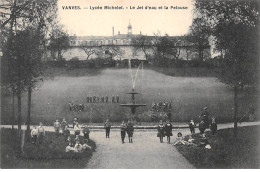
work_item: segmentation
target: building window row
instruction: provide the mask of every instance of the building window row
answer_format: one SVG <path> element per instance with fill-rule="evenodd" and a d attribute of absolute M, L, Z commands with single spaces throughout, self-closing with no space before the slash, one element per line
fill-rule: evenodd
<path fill-rule="evenodd" d="M 131 43 L 131 39 L 110 39 L 106 40 L 101 40 L 103 41 L 97 40 L 81 41 L 70 41 L 70 45 L 73 46 L 82 46 L 86 45 L 90 46 L 94 46 L 109 45 L 113 44 L 114 45 L 123 45 L 127 44 L 127 45 Z"/>

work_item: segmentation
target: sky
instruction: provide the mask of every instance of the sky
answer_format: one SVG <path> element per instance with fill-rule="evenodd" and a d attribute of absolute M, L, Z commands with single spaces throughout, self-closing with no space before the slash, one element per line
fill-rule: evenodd
<path fill-rule="evenodd" d="M 132 29 L 133 34 L 140 34 L 140 30 L 143 35 L 152 35 L 159 31 L 161 35 L 167 34 L 171 36 L 179 35 L 183 35 L 187 33 L 192 21 L 193 7 L 192 0 L 58 0 L 58 9 L 60 21 L 65 27 L 64 27 L 70 35 L 85 36 L 112 36 L 112 27 L 114 27 L 114 33 L 117 34 L 119 30 L 121 34 L 127 34 L 127 27 L 130 21 Z M 123 6 L 124 10 L 90 10 L 90 6 L 94 7 L 98 6 L 102 7 L 107 6 Z M 80 6 L 81 10 L 63 10 L 63 6 Z M 156 7 L 156 10 L 136 9 L 138 5 L 144 8 L 147 6 Z M 171 6 L 188 7 L 188 9 L 180 9 L 182 10 L 171 9 Z M 130 6 L 136 8 L 130 10 Z M 158 9 L 161 5 L 163 9 Z M 168 9 L 164 8 L 166 5 Z"/>

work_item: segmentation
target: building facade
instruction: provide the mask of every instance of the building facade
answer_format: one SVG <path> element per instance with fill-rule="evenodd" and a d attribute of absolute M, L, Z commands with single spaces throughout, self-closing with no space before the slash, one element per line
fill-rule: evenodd
<path fill-rule="evenodd" d="M 110 47 L 115 47 L 122 52 L 117 55 L 113 56 L 114 59 L 121 59 L 119 60 L 128 59 L 134 59 L 145 60 L 146 58 L 144 52 L 135 50 L 132 43 L 132 40 L 141 36 L 143 36 L 140 31 L 140 34 L 132 34 L 132 26 L 130 23 L 127 27 L 127 34 L 121 34 L 119 31 L 118 34 L 114 34 L 114 28 L 112 28 L 112 36 L 70 36 L 70 46 L 69 50 L 64 53 L 63 57 L 68 60 L 73 58 L 77 58 L 83 60 L 100 57 L 106 57 L 106 49 Z M 185 36 L 176 36 L 170 37 L 180 41 L 179 48 L 178 46 L 179 52 L 179 59 L 190 60 L 190 59 L 198 57 L 198 53 L 187 51 L 194 47 L 183 40 Z M 210 46 L 206 46 L 203 52 L 205 58 L 210 58 Z M 146 50 L 150 57 L 154 55 L 153 49 Z M 89 52 L 96 52 L 94 53 L 87 53 Z"/>

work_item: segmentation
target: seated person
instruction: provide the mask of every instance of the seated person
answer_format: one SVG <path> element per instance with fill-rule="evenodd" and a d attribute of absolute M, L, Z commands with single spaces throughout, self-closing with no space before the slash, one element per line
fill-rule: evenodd
<path fill-rule="evenodd" d="M 78 152 L 79 153 L 83 151 L 82 145 L 78 142 L 77 141 L 74 147 L 74 152 Z"/>
<path fill-rule="evenodd" d="M 74 148 L 72 144 L 69 144 L 66 148 L 66 152 L 74 152 Z"/>
<path fill-rule="evenodd" d="M 204 147 L 208 149 L 211 149 L 211 146 L 210 146 L 208 141 L 205 135 L 206 134 L 203 134 L 199 145 L 197 146 L 200 147 Z"/>
<path fill-rule="evenodd" d="M 177 135 L 176 142 L 175 140 L 174 145 L 181 144 L 185 145 L 185 141 L 184 140 L 181 132 L 180 131 Z"/>
<path fill-rule="evenodd" d="M 187 142 L 186 143 L 187 146 L 198 146 L 194 143 L 195 139 L 191 136 L 189 136 L 189 138 Z"/>
<path fill-rule="evenodd" d="M 91 147 L 87 144 L 88 140 L 86 139 L 85 138 L 84 143 L 82 146 L 83 150 L 88 149 L 90 149 L 91 151 Z"/>

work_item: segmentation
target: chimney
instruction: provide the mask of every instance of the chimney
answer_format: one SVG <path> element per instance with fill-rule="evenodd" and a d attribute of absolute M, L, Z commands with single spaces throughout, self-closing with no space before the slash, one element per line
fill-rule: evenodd
<path fill-rule="evenodd" d="M 112 36 L 114 36 L 114 25 L 112 28 Z"/>

